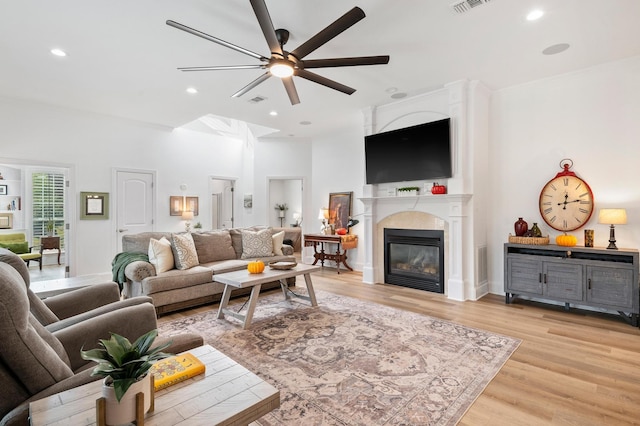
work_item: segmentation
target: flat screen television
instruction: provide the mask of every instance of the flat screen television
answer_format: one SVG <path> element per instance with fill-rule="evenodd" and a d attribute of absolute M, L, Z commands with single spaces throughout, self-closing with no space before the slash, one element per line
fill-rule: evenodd
<path fill-rule="evenodd" d="M 367 184 L 374 184 L 422 180 L 444 179 L 452 177 L 452 164 L 450 138 L 450 118 L 440 120 L 400 129 L 371 135 L 365 137 L 365 154 L 366 180 Z"/>

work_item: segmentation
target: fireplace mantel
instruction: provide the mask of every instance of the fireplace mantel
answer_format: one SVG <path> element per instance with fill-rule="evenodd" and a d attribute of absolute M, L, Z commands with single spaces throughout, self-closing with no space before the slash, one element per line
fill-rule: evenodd
<path fill-rule="evenodd" d="M 476 297 L 473 288 L 473 278 L 469 266 L 469 259 L 473 260 L 473 250 L 468 238 L 464 238 L 465 232 L 469 232 L 468 221 L 470 201 L 473 195 L 467 194 L 448 194 L 444 195 L 426 195 L 403 197 L 394 196 L 384 197 L 364 197 L 358 199 L 365 205 L 364 218 L 364 233 L 365 259 L 363 267 L 363 283 L 382 283 L 384 279 L 384 268 L 379 251 L 378 230 L 378 224 L 384 219 L 395 214 L 405 212 L 419 212 L 432 215 L 446 222 L 448 229 L 445 247 L 446 253 L 445 267 L 446 275 L 445 293 L 449 299 L 464 300 Z"/>

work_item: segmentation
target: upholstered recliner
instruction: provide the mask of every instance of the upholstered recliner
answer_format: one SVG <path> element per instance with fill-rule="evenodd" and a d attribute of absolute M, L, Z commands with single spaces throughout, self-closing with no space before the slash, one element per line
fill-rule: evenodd
<path fill-rule="evenodd" d="M 42 270 L 42 252 L 33 252 L 34 246 L 30 246 L 26 239 L 26 235 L 23 233 L 14 233 L 12 234 L 4 234 L 0 235 L 0 247 L 6 248 L 17 254 L 26 264 L 28 268 L 30 261 L 39 262 L 39 269 Z"/>
<path fill-rule="evenodd" d="M 30 289 L 30 278 L 29 271 L 25 263 L 17 255 L 6 249 L 0 248 L 0 262 L 8 264 L 19 272 L 25 284 L 30 304 L 30 309 L 35 318 L 51 332 L 58 330 L 86 319 L 128 306 L 151 302 L 151 298 L 147 297 L 134 298 L 121 301 L 118 284 L 114 282 L 101 283 L 78 289 L 42 300 Z"/>
<path fill-rule="evenodd" d="M 83 360 L 80 355 L 81 348 L 95 348 L 99 339 L 108 339 L 111 331 L 120 334 L 132 340 L 157 327 L 155 309 L 151 303 L 136 304 L 89 317 L 52 332 L 40 323 L 31 311 L 26 283 L 15 268 L 4 262 L 0 263 L 0 348 L 0 426 L 15 425 L 28 425 L 28 410 L 29 402 L 99 379 L 89 375 L 94 363 Z M 190 334 L 170 337 L 173 343 L 166 351 L 175 353 L 191 349 L 204 344 L 201 336 Z M 160 337 L 155 342 L 160 344 L 168 339 Z"/>

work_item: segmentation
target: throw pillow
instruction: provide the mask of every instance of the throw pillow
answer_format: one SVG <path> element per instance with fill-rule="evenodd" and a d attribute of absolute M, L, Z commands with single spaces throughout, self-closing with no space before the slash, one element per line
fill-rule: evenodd
<path fill-rule="evenodd" d="M 272 236 L 273 247 L 273 251 L 275 255 L 279 255 L 282 256 L 283 254 L 282 248 L 284 241 L 285 232 L 284 231 L 280 231 Z"/>
<path fill-rule="evenodd" d="M 7 249 L 16 254 L 20 254 L 29 253 L 29 246 L 27 241 L 23 241 L 25 242 L 18 242 L 0 243 L 0 247 L 6 248 Z"/>
<path fill-rule="evenodd" d="M 185 233 L 181 234 L 172 234 L 172 247 L 176 268 L 180 270 L 184 270 L 198 265 L 199 261 L 196 250 L 194 241 L 192 235 L 189 233 Z"/>
<path fill-rule="evenodd" d="M 174 258 L 170 241 L 163 237 L 159 240 L 151 238 L 150 241 L 148 251 L 149 262 L 155 267 L 157 273 L 165 272 L 174 268 Z"/>
<path fill-rule="evenodd" d="M 243 252 L 241 258 L 243 259 L 261 257 L 273 256 L 273 251 L 272 230 L 269 228 L 257 232 L 246 230 L 242 230 L 242 242 Z"/>
<path fill-rule="evenodd" d="M 199 262 L 201 264 L 217 261 L 224 260 L 236 259 L 236 253 L 232 245 L 232 241 L 231 236 L 228 230 L 218 230 L 216 231 L 210 231 L 202 233 L 198 233 L 192 234 Z"/>

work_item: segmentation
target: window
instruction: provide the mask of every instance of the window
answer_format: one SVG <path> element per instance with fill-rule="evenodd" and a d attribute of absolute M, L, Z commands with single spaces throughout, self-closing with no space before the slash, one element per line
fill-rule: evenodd
<path fill-rule="evenodd" d="M 60 236 L 60 242 L 61 250 L 64 246 L 64 193 L 65 179 L 64 174 L 52 172 L 34 172 L 32 175 L 32 225 L 33 245 L 39 245 L 40 241 L 40 237 L 48 235 L 56 235 Z"/>

